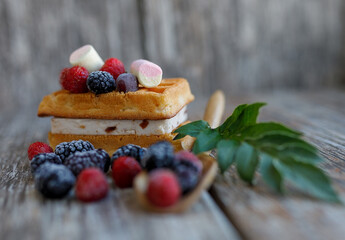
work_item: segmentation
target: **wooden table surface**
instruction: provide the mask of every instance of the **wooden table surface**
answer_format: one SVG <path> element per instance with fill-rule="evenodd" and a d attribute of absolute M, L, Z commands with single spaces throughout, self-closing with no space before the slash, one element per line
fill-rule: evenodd
<path fill-rule="evenodd" d="M 132 190 L 119 190 L 112 185 L 109 196 L 100 202 L 89 204 L 84 204 L 77 201 L 72 193 L 68 199 L 55 201 L 42 198 L 34 188 L 27 158 L 27 148 L 31 142 L 46 141 L 50 123 L 48 118 L 40 119 L 36 117 L 36 106 L 23 109 L 14 108 L 10 111 L 0 111 L 0 239 L 158 239 L 261 239 L 265 240 L 276 239 L 345 239 L 345 207 L 314 200 L 291 187 L 287 196 L 276 195 L 267 188 L 259 177 L 256 186 L 251 187 L 239 180 L 232 169 L 223 176 L 219 175 L 208 193 L 204 192 L 200 200 L 189 210 L 182 214 L 154 214 L 145 212 L 136 204 Z M 237 104 L 264 101 L 269 103 L 261 112 L 260 120 L 271 120 L 280 121 L 296 129 L 305 133 L 305 138 L 317 147 L 326 160 L 322 166 L 331 177 L 335 187 L 345 200 L 345 91 L 337 90 L 326 90 L 314 92 L 277 92 L 247 96 L 227 97 L 226 115 L 230 114 Z M 191 120 L 201 119 L 207 99 L 199 98 L 189 109 Z"/>

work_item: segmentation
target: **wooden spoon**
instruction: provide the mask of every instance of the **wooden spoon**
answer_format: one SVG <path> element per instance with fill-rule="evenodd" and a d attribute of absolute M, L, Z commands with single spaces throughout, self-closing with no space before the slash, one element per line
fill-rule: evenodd
<path fill-rule="evenodd" d="M 201 194 L 203 190 L 208 188 L 212 183 L 217 173 L 218 165 L 216 160 L 207 153 L 203 153 L 197 156 L 201 161 L 203 165 L 203 169 L 201 177 L 198 184 L 191 192 L 181 198 L 178 202 L 171 206 L 167 207 L 158 207 L 152 204 L 148 199 L 146 195 L 149 179 L 148 173 L 145 170 L 138 174 L 134 180 L 134 188 L 137 200 L 141 206 L 145 209 L 149 211 L 163 213 L 177 213 L 182 212 L 188 209 L 193 203 L 197 201 Z M 208 122 L 212 128 L 217 127 L 220 123 L 221 119 L 224 109 L 225 103 L 225 99 L 224 95 L 222 91 L 216 91 L 210 98 L 207 105 L 204 116 L 204 120 Z M 195 138 L 190 137 L 186 136 L 181 143 L 186 148 L 183 148 L 187 150 L 191 150 L 194 142 Z"/>

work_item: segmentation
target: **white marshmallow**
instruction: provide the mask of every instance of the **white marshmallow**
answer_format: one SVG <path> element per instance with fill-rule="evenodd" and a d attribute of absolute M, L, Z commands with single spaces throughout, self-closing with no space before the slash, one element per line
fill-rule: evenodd
<path fill-rule="evenodd" d="M 103 66 L 104 62 L 94 48 L 90 45 L 86 45 L 84 46 L 79 48 L 73 52 L 70 56 L 69 60 L 71 64 L 71 65 L 76 66 L 76 65 L 84 67 L 90 72 L 96 71 L 100 69 Z"/>

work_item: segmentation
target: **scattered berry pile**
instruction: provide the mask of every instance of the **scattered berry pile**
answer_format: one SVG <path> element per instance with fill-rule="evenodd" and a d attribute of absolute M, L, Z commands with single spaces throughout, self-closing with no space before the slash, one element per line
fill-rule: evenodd
<path fill-rule="evenodd" d="M 147 150 L 135 145 L 127 145 L 120 148 L 112 155 L 112 175 L 115 183 L 119 188 L 131 187 L 134 179 L 141 169 L 147 170 L 149 173 L 149 182 L 147 194 L 148 199 L 155 205 L 162 207 L 170 206 L 177 202 L 181 195 L 187 194 L 194 189 L 200 179 L 202 171 L 202 163 L 193 153 L 186 151 L 181 151 L 174 155 L 173 147 L 169 142 L 163 141 L 151 145 Z"/>
<path fill-rule="evenodd" d="M 68 195 L 68 194 L 75 184 L 77 176 L 78 177 L 77 186 L 81 185 L 80 192 L 76 192 L 77 198 L 82 201 L 96 201 L 106 196 L 108 185 L 106 187 L 102 187 L 102 194 L 92 189 L 98 186 L 87 183 L 82 183 L 78 176 L 83 174 L 83 172 L 92 169 L 97 169 L 102 175 L 103 179 L 105 179 L 105 173 L 108 171 L 110 163 L 110 157 L 104 150 L 100 149 L 95 150 L 93 145 L 89 141 L 77 140 L 79 141 L 64 142 L 57 145 L 54 153 L 51 148 L 50 150 L 48 145 L 43 143 L 37 142 L 30 145 L 28 151 L 29 160 L 33 153 L 34 155 L 30 163 L 32 173 L 35 179 L 35 185 L 37 190 L 44 196 L 48 198 L 62 198 Z M 90 187 L 90 195 L 88 195 L 84 192 Z M 101 177 L 96 176 L 95 179 L 100 179 Z M 81 177 L 81 179 L 86 179 L 89 177 Z"/>
<path fill-rule="evenodd" d="M 78 141 L 64 142 L 57 145 L 54 152 L 47 144 L 38 142 L 31 144 L 28 150 L 28 155 L 30 160 L 31 171 L 35 178 L 36 187 L 41 194 L 48 198 L 62 198 L 68 195 L 71 189 L 75 186 L 75 195 L 80 201 L 87 202 L 96 201 L 102 199 L 107 195 L 109 187 L 105 174 L 112 165 L 112 177 L 116 186 L 120 188 L 129 188 L 133 186 L 134 178 L 143 170 L 149 171 L 149 181 L 147 191 L 147 197 L 152 204 L 161 207 L 167 207 L 172 205 L 178 201 L 182 195 L 188 194 L 198 183 L 200 179 L 202 171 L 202 163 L 193 153 L 186 151 L 182 151 L 174 154 L 173 147 L 169 142 L 164 141 L 155 143 L 147 149 L 136 145 L 130 144 L 123 146 L 113 153 L 111 160 L 108 153 L 101 149 L 94 149 L 94 147 L 90 142 L 79 140 Z"/>

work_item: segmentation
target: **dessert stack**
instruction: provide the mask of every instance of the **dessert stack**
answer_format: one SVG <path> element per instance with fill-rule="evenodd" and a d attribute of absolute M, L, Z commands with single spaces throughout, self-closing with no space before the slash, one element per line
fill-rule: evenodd
<path fill-rule="evenodd" d="M 162 69 L 157 65 L 149 61 L 141 59 L 134 61 L 130 67 L 130 73 L 126 73 L 123 63 L 115 58 L 110 58 L 104 62 L 99 55 L 91 45 L 86 45 L 71 53 L 70 60 L 72 67 L 63 69 L 60 76 L 60 82 L 63 89 L 44 97 L 38 108 L 38 117 L 52 116 L 51 129 L 48 136 L 49 142 L 53 148 L 60 143 L 80 139 L 91 142 L 95 148 L 102 148 L 111 154 L 118 148 L 127 144 L 134 144 L 146 147 L 158 141 L 166 140 L 173 143 L 176 151 L 181 149 L 180 141 L 172 141 L 174 136 L 172 131 L 187 120 L 187 104 L 194 100 L 187 80 L 182 78 L 162 79 Z"/>

